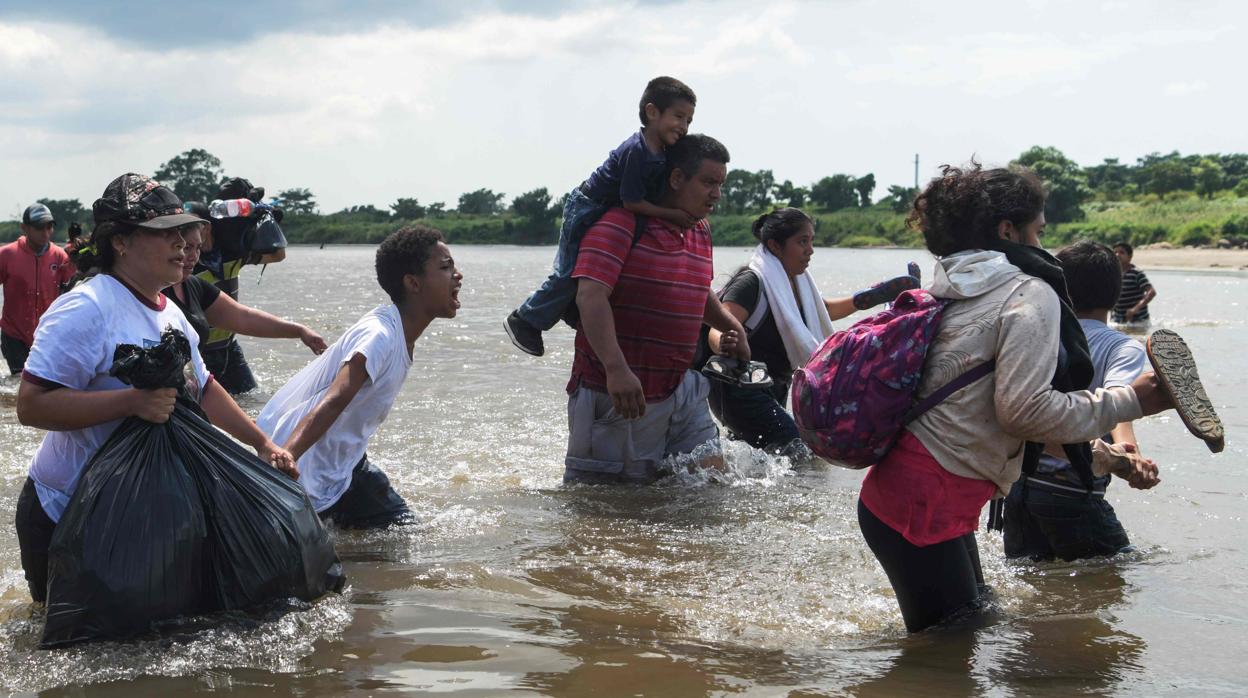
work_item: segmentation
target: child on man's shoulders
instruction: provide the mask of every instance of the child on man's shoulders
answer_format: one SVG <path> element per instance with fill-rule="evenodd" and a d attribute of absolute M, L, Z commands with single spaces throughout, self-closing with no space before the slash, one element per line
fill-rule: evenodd
<path fill-rule="evenodd" d="M 671 77 L 658 77 L 649 82 L 642 96 L 639 111 L 642 128 L 610 152 L 605 162 L 584 182 L 567 194 L 553 272 L 538 290 L 506 318 L 505 327 L 514 344 L 531 355 L 540 356 L 545 352 L 541 333 L 555 326 L 575 297 L 576 285 L 571 275 L 583 234 L 609 209 L 620 205 L 639 216 L 663 219 L 682 228 L 690 227 L 697 221 L 685 211 L 661 207 L 654 203 L 661 192 L 666 168 L 665 150 L 685 135 L 691 123 L 697 98 L 688 86 Z"/>

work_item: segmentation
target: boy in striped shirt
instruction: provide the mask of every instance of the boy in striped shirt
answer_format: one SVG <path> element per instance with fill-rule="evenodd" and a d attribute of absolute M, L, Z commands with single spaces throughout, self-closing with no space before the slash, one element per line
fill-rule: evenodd
<path fill-rule="evenodd" d="M 1122 270 L 1122 291 L 1117 303 L 1113 306 L 1112 315 L 1114 322 L 1122 324 L 1149 324 L 1148 304 L 1155 298 L 1156 293 L 1150 282 L 1143 272 L 1132 264 L 1133 252 L 1132 246 L 1125 242 L 1118 242 L 1113 249 Z"/>

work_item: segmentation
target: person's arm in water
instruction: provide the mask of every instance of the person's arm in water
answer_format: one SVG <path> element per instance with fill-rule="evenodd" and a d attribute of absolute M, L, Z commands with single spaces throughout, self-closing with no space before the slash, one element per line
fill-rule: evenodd
<path fill-rule="evenodd" d="M 682 228 L 692 227 L 698 219 L 687 212 L 680 209 L 661 207 L 644 200 L 623 202 L 624 208 L 637 215 L 665 220 Z"/>
<path fill-rule="evenodd" d="M 581 328 L 606 372 L 607 391 L 618 414 L 627 419 L 634 419 L 644 415 L 646 407 L 644 392 L 640 381 L 628 365 L 619 346 L 614 323 L 614 315 L 609 300 L 612 289 L 606 285 L 587 277 L 578 278 L 576 300 L 581 320 Z"/>
<path fill-rule="evenodd" d="M 296 426 L 284 446 L 297 460 L 314 444 L 323 437 L 369 379 L 366 367 L 366 360 L 364 354 L 356 353 L 347 361 L 342 364 L 326 392 L 316 406 L 312 408 Z"/>
<path fill-rule="evenodd" d="M 252 447 L 260 459 L 293 478 L 298 478 L 299 474 L 294 457 L 288 451 L 277 446 L 242 410 L 224 388 L 215 381 L 209 381 L 203 392 L 200 404 L 204 412 L 212 423 L 240 441 Z"/>
<path fill-rule="evenodd" d="M 305 326 L 279 318 L 261 310 L 240 304 L 227 294 L 223 293 L 203 312 L 211 327 L 217 327 L 246 336 L 266 338 L 298 338 L 314 353 L 320 355 L 328 345 L 321 336 Z"/>
<path fill-rule="evenodd" d="M 751 356 L 747 335 L 741 320 L 720 301 L 717 294 L 712 289 L 708 294 L 704 310 L 703 320 L 718 335 L 712 349 L 718 353 L 729 353 L 744 361 L 749 361 Z"/>

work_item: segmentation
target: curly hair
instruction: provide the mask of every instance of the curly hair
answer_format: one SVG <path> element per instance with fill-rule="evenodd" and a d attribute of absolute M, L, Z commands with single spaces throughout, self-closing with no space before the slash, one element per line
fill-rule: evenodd
<path fill-rule="evenodd" d="M 991 249 L 998 238 L 998 228 L 1001 221 L 1008 220 L 1019 228 L 1033 221 L 1043 212 L 1047 195 L 1042 182 L 1031 170 L 1022 167 L 985 169 L 973 159 L 968 167 L 942 166 L 940 176 L 932 180 L 915 200 L 906 220 L 907 228 L 922 232 L 928 250 L 938 257 L 970 249 Z"/>
<path fill-rule="evenodd" d="M 782 245 L 791 237 L 800 232 L 804 224 L 813 224 L 813 220 L 800 209 L 792 207 L 787 207 L 776 209 L 757 218 L 752 225 L 752 232 L 755 238 L 765 244 L 768 240 L 773 240 Z"/>
<path fill-rule="evenodd" d="M 692 89 L 677 79 L 665 76 L 660 76 L 649 81 L 641 98 L 639 108 L 639 116 L 642 126 L 648 126 L 645 107 L 650 102 L 661 112 L 669 108 L 678 101 L 685 101 L 696 108 L 696 96 Z"/>
<path fill-rule="evenodd" d="M 431 250 L 437 243 L 445 240 L 443 233 L 433 228 L 421 225 L 414 225 L 401 228 L 387 236 L 378 247 L 375 264 L 378 283 L 396 305 L 402 302 L 404 294 L 403 278 L 408 274 L 423 276 Z"/>

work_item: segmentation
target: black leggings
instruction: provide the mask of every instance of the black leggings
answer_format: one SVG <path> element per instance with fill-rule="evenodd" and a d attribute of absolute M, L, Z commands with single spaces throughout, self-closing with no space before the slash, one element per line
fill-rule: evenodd
<path fill-rule="evenodd" d="M 975 604 L 980 595 L 984 581 L 976 542 L 973 533 L 929 546 L 916 546 L 879 519 L 859 499 L 858 516 L 860 528 L 869 547 L 886 572 L 894 591 L 908 632 L 917 632 L 946 620 Z"/>

